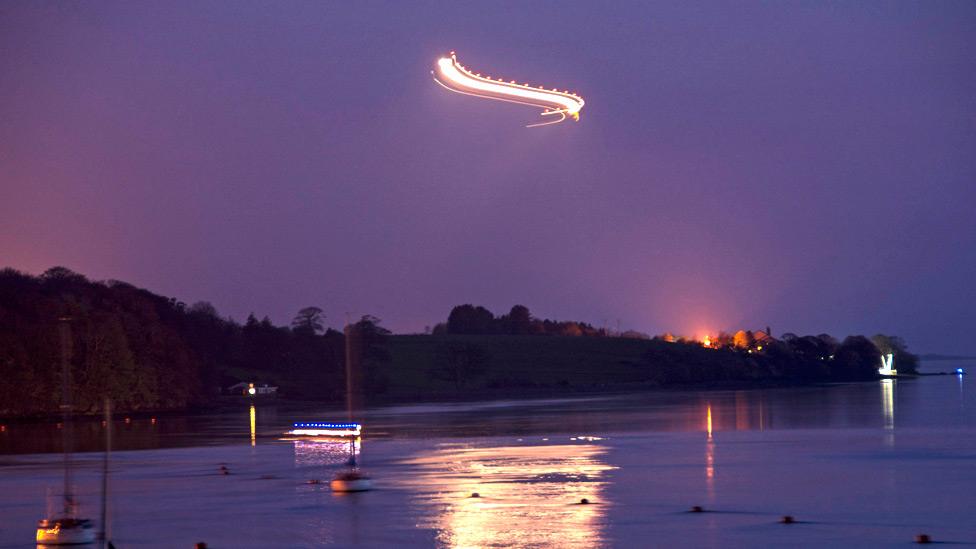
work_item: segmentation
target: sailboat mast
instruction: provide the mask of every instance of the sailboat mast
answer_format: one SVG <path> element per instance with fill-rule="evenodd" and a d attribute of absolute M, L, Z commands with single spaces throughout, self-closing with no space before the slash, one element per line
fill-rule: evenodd
<path fill-rule="evenodd" d="M 101 524 L 102 528 L 100 536 L 103 548 L 109 540 L 110 532 L 108 518 L 108 507 L 109 461 L 111 449 L 112 420 L 111 401 L 107 396 L 104 400 L 104 418 L 106 431 L 105 442 L 105 450 L 103 464 L 102 487 Z"/>
<path fill-rule="evenodd" d="M 353 377 L 352 358 L 353 354 L 352 349 L 352 341 L 353 325 L 347 320 L 345 331 L 345 361 L 347 420 L 353 422 Z"/>
<path fill-rule="evenodd" d="M 62 438 L 64 465 L 64 506 L 63 511 L 65 516 L 72 517 L 74 512 L 74 500 L 72 490 L 71 474 L 72 426 L 70 420 L 71 405 L 70 396 L 70 389 L 71 377 L 70 372 L 71 336 L 70 317 L 60 317 L 59 330 L 61 354 L 62 378 L 62 395 L 60 407 L 62 411 Z"/>
<path fill-rule="evenodd" d="M 347 421 L 352 424 L 354 407 L 353 396 L 354 385 L 353 376 L 353 358 L 354 354 L 352 349 L 353 341 L 354 325 L 347 320 L 345 331 L 345 359 L 346 383 Z M 349 445 L 349 453 L 348 466 L 356 466 L 355 447 L 355 439 L 351 439 Z"/>

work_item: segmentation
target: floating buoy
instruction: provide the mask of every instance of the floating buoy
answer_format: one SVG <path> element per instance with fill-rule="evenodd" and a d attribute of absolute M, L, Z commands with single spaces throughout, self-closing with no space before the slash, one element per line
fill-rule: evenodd
<path fill-rule="evenodd" d="M 917 534 L 914 539 L 915 543 L 922 544 L 927 544 L 932 542 L 930 536 L 926 534 Z"/>
<path fill-rule="evenodd" d="M 472 498 L 479 498 L 480 496 L 481 495 L 477 492 L 472 492 L 470 496 Z"/>
<path fill-rule="evenodd" d="M 579 503 L 582 504 L 588 504 L 590 503 L 588 499 L 586 498 L 582 498 Z"/>
<path fill-rule="evenodd" d="M 793 516 L 789 515 L 785 515 L 780 519 L 780 523 L 785 524 L 791 524 L 795 523 L 795 520 Z"/>
<path fill-rule="evenodd" d="M 700 513 L 704 512 L 704 510 L 701 506 L 697 506 L 697 505 L 691 508 L 690 512 L 695 513 Z"/>

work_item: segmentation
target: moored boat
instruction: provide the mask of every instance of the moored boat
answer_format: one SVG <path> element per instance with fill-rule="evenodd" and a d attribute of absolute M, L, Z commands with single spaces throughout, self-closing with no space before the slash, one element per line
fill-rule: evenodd
<path fill-rule="evenodd" d="M 330 488 L 335 492 L 358 492 L 367 491 L 372 489 L 372 481 L 370 477 L 355 469 L 353 469 L 337 474 L 330 482 Z"/>
<path fill-rule="evenodd" d="M 353 422 L 341 423 L 319 422 L 297 422 L 293 424 L 293 429 L 284 434 L 288 436 L 302 437 L 343 438 L 356 438 L 361 436 L 362 430 L 361 424 Z"/>
<path fill-rule="evenodd" d="M 36 534 L 36 543 L 44 545 L 71 545 L 90 544 L 96 542 L 96 530 L 92 520 L 66 517 L 67 518 L 41 519 L 38 523 Z"/>

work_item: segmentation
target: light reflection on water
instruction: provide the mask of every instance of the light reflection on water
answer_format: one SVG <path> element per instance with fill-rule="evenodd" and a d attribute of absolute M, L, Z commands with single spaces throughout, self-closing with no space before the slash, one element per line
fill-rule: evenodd
<path fill-rule="evenodd" d="M 471 448 L 465 445 L 448 445 L 405 461 L 414 473 L 397 482 L 402 487 L 419 493 L 417 504 L 434 509 L 420 526 L 437 530 L 438 543 L 452 547 L 593 547 L 603 545 L 605 520 L 610 503 L 604 499 L 605 472 L 615 468 L 604 462 L 605 447 L 594 444 L 533 445 Z M 590 504 L 579 503 L 585 497 Z"/>
<path fill-rule="evenodd" d="M 361 451 L 361 439 L 357 437 L 354 441 L 330 440 L 293 440 L 295 467 L 305 467 L 339 465 L 348 462 L 351 450 L 357 457 Z"/>
<path fill-rule="evenodd" d="M 894 429 L 895 407 L 894 392 L 895 394 L 896 381 L 891 379 L 880 379 L 882 395 L 882 412 L 884 420 L 884 429 L 889 430 Z"/>
<path fill-rule="evenodd" d="M 710 503 L 714 501 L 715 453 L 715 446 L 713 436 L 713 428 L 711 403 L 706 403 L 706 442 L 705 467 L 706 487 Z"/>
<path fill-rule="evenodd" d="M 966 513 L 973 508 L 974 395 L 957 377 L 940 377 L 783 389 L 662 392 L 572 400 L 510 401 L 504 407 L 464 403 L 418 406 L 415 414 L 367 411 L 369 436 L 366 465 L 378 488 L 370 493 L 341 496 L 332 493 L 325 481 L 349 459 L 349 441 L 282 440 L 282 434 L 295 419 L 335 417 L 326 410 L 308 407 L 288 409 L 283 403 L 258 403 L 252 416 L 248 402 L 228 412 L 197 417 L 119 418 L 113 428 L 124 448 L 196 445 L 189 448 L 113 453 L 113 527 L 124 547 L 188 547 L 200 539 L 224 547 L 394 546 L 405 547 L 458 546 L 548 547 L 553 546 L 832 546 L 842 539 L 850 546 L 888 546 L 909 540 L 919 531 L 935 532 L 941 539 L 973 543 L 976 535 Z M 28 546 L 44 506 L 44 488 L 62 483 L 60 455 L 0 457 L 0 549 Z M 15 423 L 0 431 L 0 452 L 48 451 L 59 438 L 56 425 Z M 101 455 L 77 455 L 79 487 L 87 517 L 97 516 Z M 99 420 L 78 421 L 79 442 L 99 451 L 105 434 Z M 823 527 L 779 528 L 774 520 L 786 512 Z M 698 515 L 684 512 L 693 504 L 720 512 Z M 228 463 L 234 474 L 218 475 L 217 463 Z M 576 504 L 584 496 L 594 504 Z"/>
<path fill-rule="evenodd" d="M 249 410 L 250 441 L 252 447 L 256 446 L 257 431 L 256 430 L 256 408 L 254 404 L 251 404 Z"/>
<path fill-rule="evenodd" d="M 966 392 L 962 376 L 940 377 L 773 389 L 697 391 L 663 391 L 571 399 L 524 400 L 499 403 L 457 403 L 366 409 L 362 419 L 373 434 L 395 438 L 427 438 L 513 436 L 594 433 L 701 431 L 706 409 L 710 405 L 713 431 L 760 431 L 805 428 L 878 428 L 893 432 L 897 407 L 897 428 L 968 424 L 976 408 L 966 405 L 974 396 Z M 117 417 L 113 427 L 113 445 L 116 450 L 147 449 L 241 443 L 256 446 L 278 438 L 295 419 L 335 417 L 336 411 L 312 405 L 284 402 L 244 403 L 237 409 L 205 414 L 170 414 L 157 417 Z M 0 454 L 60 453 L 61 433 L 55 421 L 45 422 L 4 422 L 0 431 Z M 105 429 L 99 418 L 76 418 L 74 424 L 75 452 L 102 451 Z M 958 394 L 958 404 L 946 418 L 929 402 L 949 403 Z"/>

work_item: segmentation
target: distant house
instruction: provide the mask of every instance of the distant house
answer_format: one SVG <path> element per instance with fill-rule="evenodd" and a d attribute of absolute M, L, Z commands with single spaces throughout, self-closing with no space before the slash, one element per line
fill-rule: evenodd
<path fill-rule="evenodd" d="M 233 395 L 239 395 L 247 397 L 264 396 L 276 396 L 278 391 L 278 387 L 265 384 L 259 386 L 253 382 L 240 382 L 226 388 L 226 393 Z"/>

